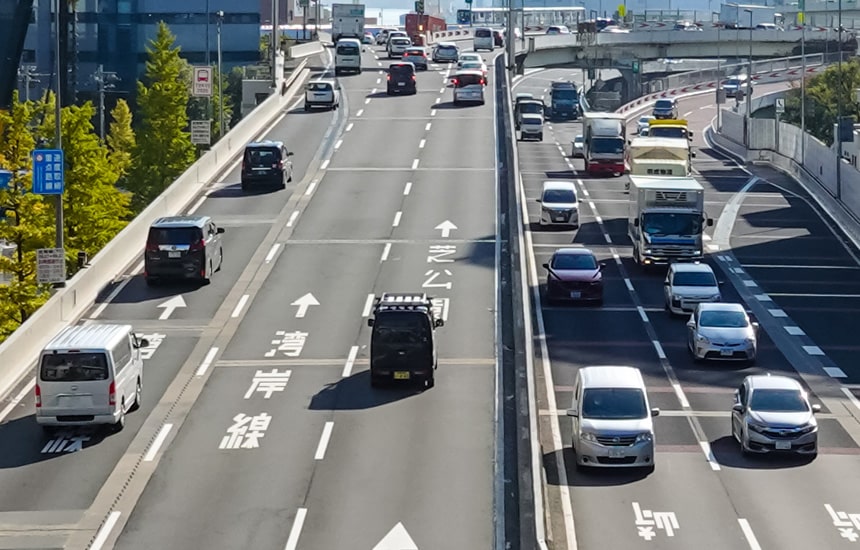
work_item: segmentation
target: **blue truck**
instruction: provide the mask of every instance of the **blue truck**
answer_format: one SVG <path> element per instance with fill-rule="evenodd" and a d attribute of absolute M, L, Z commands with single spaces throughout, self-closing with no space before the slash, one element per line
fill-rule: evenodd
<path fill-rule="evenodd" d="M 579 91 L 573 83 L 568 81 L 553 82 L 550 92 L 550 104 L 549 108 L 550 114 L 553 120 L 575 120 L 579 117 L 580 111 Z"/>

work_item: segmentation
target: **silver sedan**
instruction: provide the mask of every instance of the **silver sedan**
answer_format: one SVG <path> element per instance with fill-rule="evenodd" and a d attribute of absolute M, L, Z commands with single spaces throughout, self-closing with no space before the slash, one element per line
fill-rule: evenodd
<path fill-rule="evenodd" d="M 695 361 L 706 359 L 745 361 L 750 364 L 754 363 L 757 355 L 757 339 L 758 323 L 752 322 L 741 304 L 731 303 L 700 303 L 696 307 L 687 323 L 688 331 L 688 348 Z"/>

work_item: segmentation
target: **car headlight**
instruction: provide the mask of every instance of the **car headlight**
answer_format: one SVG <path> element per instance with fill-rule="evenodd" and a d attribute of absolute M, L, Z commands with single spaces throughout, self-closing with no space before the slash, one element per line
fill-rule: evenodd
<path fill-rule="evenodd" d="M 755 345 L 756 341 L 755 338 L 748 337 L 744 339 L 744 340 L 745 345 L 752 346 L 750 345 Z"/>
<path fill-rule="evenodd" d="M 646 249 L 643 249 L 643 253 L 647 254 L 651 254 L 652 253 L 652 249 L 648 248 L 644 248 Z"/>
<path fill-rule="evenodd" d="M 718 293 L 711 296 L 710 299 L 714 301 L 721 301 L 721 295 L 722 294 Z"/>
<path fill-rule="evenodd" d="M 762 424 L 757 423 L 752 421 L 748 421 L 747 424 L 748 429 L 760 433 L 767 429 L 767 426 Z"/>
<path fill-rule="evenodd" d="M 696 340 L 700 343 L 707 344 L 705 345 L 710 344 L 710 341 L 706 336 L 699 334 L 696 335 Z"/>
<path fill-rule="evenodd" d="M 653 439 L 653 434 L 650 432 L 644 432 L 637 435 L 636 438 L 635 442 L 643 442 L 652 441 Z"/>
<path fill-rule="evenodd" d="M 818 426 L 815 424 L 811 424 L 807 426 L 806 426 L 797 432 L 801 435 L 803 435 L 816 431 Z"/>
<path fill-rule="evenodd" d="M 672 294 L 671 298 L 673 302 L 674 301 L 680 302 L 682 298 L 682 297 L 678 295 Z"/>
<path fill-rule="evenodd" d="M 597 442 L 597 438 L 595 434 L 590 432 L 580 432 L 580 439 L 593 442 Z"/>

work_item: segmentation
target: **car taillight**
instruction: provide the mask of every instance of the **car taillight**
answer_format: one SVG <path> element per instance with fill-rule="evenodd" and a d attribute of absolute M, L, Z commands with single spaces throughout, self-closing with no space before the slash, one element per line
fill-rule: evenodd
<path fill-rule="evenodd" d="M 416 80 L 416 76 L 414 75 L 412 75 L 412 80 L 414 81 Z"/>
<path fill-rule="evenodd" d="M 455 77 L 451 82 L 453 86 L 457 86 L 458 82 L 458 81 Z"/>
<path fill-rule="evenodd" d="M 279 161 L 276 163 L 274 163 L 272 167 L 275 168 L 279 169 L 283 169 L 283 161 Z"/>
<path fill-rule="evenodd" d="M 243 160 L 241 164 L 241 170 L 244 171 L 245 171 L 246 167 L 246 164 L 244 160 Z"/>
<path fill-rule="evenodd" d="M 154 252 L 158 251 L 158 244 L 154 242 L 150 241 L 148 241 L 145 246 L 145 250 L 148 252 Z"/>
<path fill-rule="evenodd" d="M 193 252 L 200 251 L 204 249 L 204 241 L 202 240 L 195 241 L 197 242 L 191 244 L 189 248 L 189 252 Z"/>
<path fill-rule="evenodd" d="M 109 406 L 115 406 L 116 404 L 116 393 L 115 382 L 112 381 L 109 386 Z"/>
<path fill-rule="evenodd" d="M 486 83 L 487 82 L 483 79 L 481 79 L 480 82 L 481 85 L 485 85 Z"/>
<path fill-rule="evenodd" d="M 389 75 L 391 74 L 387 75 L 387 80 L 390 81 L 391 79 L 391 75 Z"/>
<path fill-rule="evenodd" d="M 35 404 L 36 408 L 40 408 L 42 405 L 41 392 L 40 387 L 37 383 L 35 386 Z"/>

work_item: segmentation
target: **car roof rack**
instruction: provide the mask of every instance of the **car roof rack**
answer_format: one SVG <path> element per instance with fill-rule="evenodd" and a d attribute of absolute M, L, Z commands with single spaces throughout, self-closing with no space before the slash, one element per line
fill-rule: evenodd
<path fill-rule="evenodd" d="M 381 297 L 377 298 L 375 306 L 375 311 L 410 310 L 428 310 L 431 306 L 431 299 L 424 293 L 383 293 Z"/>

